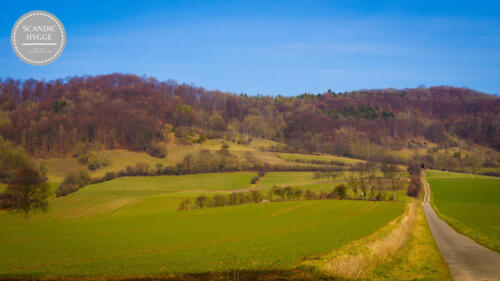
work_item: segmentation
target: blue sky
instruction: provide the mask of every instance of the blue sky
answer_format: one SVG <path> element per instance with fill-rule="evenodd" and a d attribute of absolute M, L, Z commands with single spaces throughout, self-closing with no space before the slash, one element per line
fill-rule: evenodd
<path fill-rule="evenodd" d="M 11 1 L 4 3 L 0 13 L 0 77 L 51 79 L 77 75 L 119 72 L 153 76 L 160 80 L 173 79 L 211 89 L 249 94 L 296 95 L 304 92 L 343 91 L 374 88 L 398 88 L 439 85 L 465 86 L 492 94 L 500 94 L 500 1 L 293 1 L 90 1 Z M 10 44 L 10 32 L 17 18 L 30 10 L 46 10 L 56 15 L 65 26 L 68 38 L 65 51 L 57 61 L 47 66 L 29 66 L 15 56 Z"/>

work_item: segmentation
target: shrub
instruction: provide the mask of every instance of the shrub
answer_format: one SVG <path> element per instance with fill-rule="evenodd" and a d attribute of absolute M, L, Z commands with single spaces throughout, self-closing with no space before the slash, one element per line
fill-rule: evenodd
<path fill-rule="evenodd" d="M 204 143 L 207 139 L 207 137 L 205 135 L 201 134 L 200 133 L 199 138 L 194 142 L 200 144 Z"/>
<path fill-rule="evenodd" d="M 89 166 L 94 170 L 100 167 L 105 166 L 110 164 L 109 160 L 106 159 L 100 152 L 105 148 L 99 143 L 93 143 L 95 144 L 87 143 L 81 143 L 81 142 L 77 144 L 72 156 L 78 159 L 81 164 L 87 164 L 91 161 L 93 162 Z"/>
<path fill-rule="evenodd" d="M 213 203 L 214 207 L 219 207 L 226 206 L 227 204 L 227 197 L 225 195 L 221 194 L 216 194 L 213 199 Z"/>
<path fill-rule="evenodd" d="M 177 138 L 186 138 L 193 135 L 193 133 L 191 129 L 187 127 L 178 127 L 173 130 L 175 130 L 174 133 Z"/>
<path fill-rule="evenodd" d="M 140 176 L 149 175 L 149 164 L 142 162 L 137 162 L 135 168 L 135 174 Z"/>
<path fill-rule="evenodd" d="M 341 184 L 337 186 L 336 186 L 333 192 L 335 197 L 335 198 L 344 199 L 346 198 L 346 189 L 345 185 Z"/>
<path fill-rule="evenodd" d="M 147 151 L 148 154 L 154 157 L 160 158 L 164 158 L 167 156 L 167 152 L 166 148 L 162 145 L 155 143 L 151 143 Z"/>
<path fill-rule="evenodd" d="M 301 199 L 303 192 L 300 188 L 295 188 L 293 192 L 293 197 L 298 200 Z"/>
<path fill-rule="evenodd" d="M 88 143 L 86 143 L 78 142 L 74 151 L 72 155 L 73 157 L 81 159 L 80 158 L 80 156 L 84 156 L 88 154 L 92 149 L 92 144 Z M 81 163 L 84 164 L 86 164 L 85 163 Z M 86 160 L 84 161 L 86 162 Z"/>
<path fill-rule="evenodd" d="M 183 211 L 191 209 L 191 200 L 187 198 L 185 199 L 183 199 L 180 204 L 178 208 L 179 211 Z"/>
<path fill-rule="evenodd" d="M 57 197 L 68 195 L 67 194 L 75 192 L 84 186 L 91 183 L 91 178 L 86 170 L 80 170 L 76 171 L 73 171 L 67 174 L 63 181 L 55 191 Z"/>
<path fill-rule="evenodd" d="M 281 187 L 276 185 L 274 186 L 273 186 L 271 190 L 271 194 L 274 194 L 283 198 L 283 191 Z M 271 197 L 270 199 L 272 199 Z"/>
<path fill-rule="evenodd" d="M 257 175 L 253 177 L 252 177 L 251 182 L 252 184 L 256 184 L 259 180 L 261 178 Z"/>
<path fill-rule="evenodd" d="M 197 197 L 195 203 L 197 207 L 201 209 L 207 207 L 208 207 L 209 198 L 206 196 L 202 195 Z"/>
<path fill-rule="evenodd" d="M 306 190 L 304 195 L 307 200 L 315 200 L 317 197 L 316 193 L 310 190 Z"/>
<path fill-rule="evenodd" d="M 252 199 L 253 202 L 258 203 L 262 201 L 263 199 L 263 197 L 260 191 L 258 190 L 251 190 L 250 192 Z"/>
<path fill-rule="evenodd" d="M 103 179 L 106 181 L 111 180 L 115 178 L 116 178 L 116 176 L 115 172 L 107 172 L 104 177 Z"/>
<path fill-rule="evenodd" d="M 281 196 L 283 200 L 288 199 L 292 199 L 294 194 L 292 187 L 288 186 L 287 186 L 283 189 L 283 193 L 282 191 Z"/>
<path fill-rule="evenodd" d="M 135 173 L 134 167 L 133 167 L 129 165 L 125 168 L 127 169 L 125 170 L 128 175 L 131 175 Z"/>
<path fill-rule="evenodd" d="M 107 166 L 111 164 L 111 161 L 101 153 L 97 152 L 93 152 L 95 153 L 90 153 L 88 158 L 87 161 L 87 165 L 89 170 L 96 170 L 102 167 Z"/>

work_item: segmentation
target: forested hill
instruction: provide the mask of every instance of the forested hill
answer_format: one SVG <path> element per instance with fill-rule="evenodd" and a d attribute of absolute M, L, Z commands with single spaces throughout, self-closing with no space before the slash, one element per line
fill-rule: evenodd
<path fill-rule="evenodd" d="M 500 98 L 465 88 L 441 87 L 402 89 L 365 90 L 342 93 L 304 94 L 294 97 L 247 96 L 208 90 L 191 85 L 179 84 L 171 80 L 164 82 L 151 78 L 120 74 L 74 77 L 49 82 L 33 80 L 20 81 L 7 78 L 0 81 L 0 134 L 5 138 L 23 146 L 31 156 L 62 155 L 70 153 L 78 142 L 100 142 L 107 148 L 122 148 L 139 151 L 147 151 L 152 142 L 162 141 L 168 131 L 175 131 L 177 135 L 195 133 L 210 137 L 236 138 L 245 142 L 252 137 L 262 137 L 288 144 L 288 148 L 275 148 L 301 151 L 329 153 L 367 158 L 371 155 L 367 148 L 381 148 L 400 149 L 415 143 L 435 143 L 442 147 L 452 147 L 458 143 L 475 144 L 500 150 Z"/>

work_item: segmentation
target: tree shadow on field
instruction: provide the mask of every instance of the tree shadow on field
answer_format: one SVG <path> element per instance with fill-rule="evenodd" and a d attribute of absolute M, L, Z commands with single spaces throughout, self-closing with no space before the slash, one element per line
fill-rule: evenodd
<path fill-rule="evenodd" d="M 172 281 L 240 281 L 276 281 L 280 280 L 305 281 L 329 281 L 348 280 L 335 277 L 326 276 L 316 271 L 297 269 L 291 269 L 287 270 L 246 270 L 238 271 L 216 272 L 193 273 L 185 274 L 173 274 L 162 276 L 146 276 L 124 277 L 104 276 L 106 277 L 64 277 L 34 278 L 27 278 L 23 277 L 19 278 L 6 278 L 0 277 L 0 280 L 30 280 L 51 281 L 60 280 L 71 281 L 90 280 L 103 281 L 107 280 L 114 281 L 130 281 L 134 280 L 145 281 L 155 281 L 159 280 Z"/>

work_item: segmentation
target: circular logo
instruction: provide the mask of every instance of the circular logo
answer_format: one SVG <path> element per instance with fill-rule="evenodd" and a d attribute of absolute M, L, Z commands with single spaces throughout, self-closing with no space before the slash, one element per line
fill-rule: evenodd
<path fill-rule="evenodd" d="M 66 32 L 60 20 L 52 14 L 45 11 L 33 11 L 25 14 L 18 19 L 12 28 L 11 39 L 11 44 L 15 53 L 20 59 L 29 64 L 39 66 L 48 64 L 54 61 L 60 56 L 64 49 L 66 42 Z"/>

